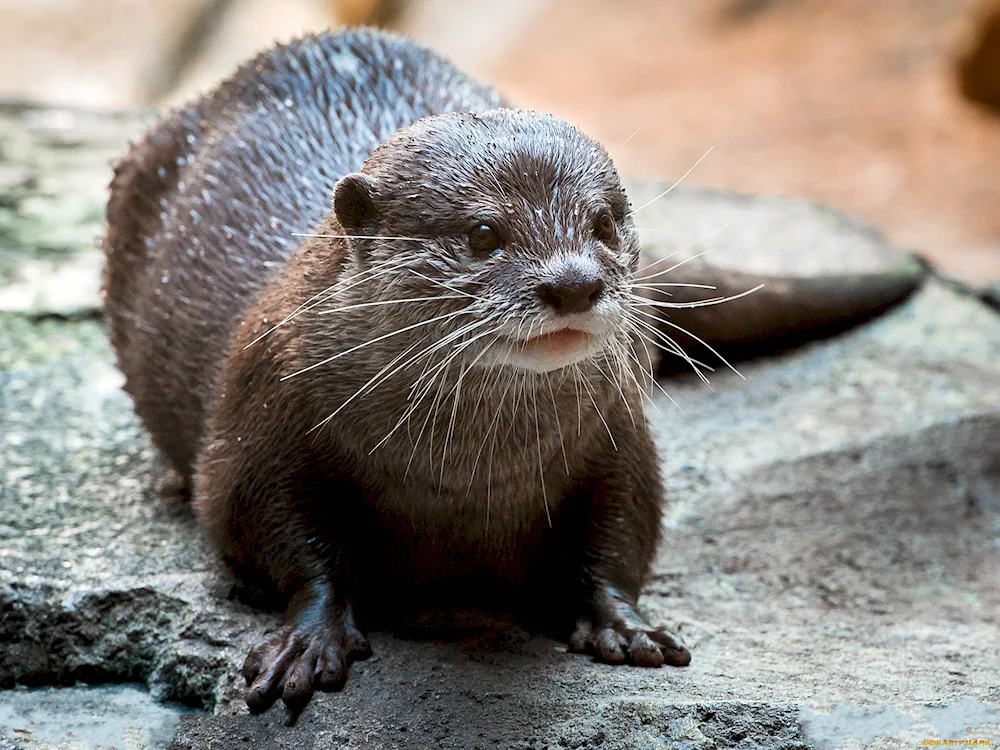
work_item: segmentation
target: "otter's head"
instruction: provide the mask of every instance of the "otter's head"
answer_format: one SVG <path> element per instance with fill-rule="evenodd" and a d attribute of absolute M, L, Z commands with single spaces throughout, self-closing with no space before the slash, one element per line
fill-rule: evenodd
<path fill-rule="evenodd" d="M 334 213 L 348 235 L 373 238 L 353 242 L 360 267 L 379 271 L 369 275 L 379 297 L 415 301 L 394 306 L 391 321 L 396 328 L 436 318 L 421 330 L 461 347 L 463 361 L 490 366 L 509 366 L 537 372 L 553 371 L 628 344 L 624 321 L 639 257 L 638 238 L 619 176 L 603 147 L 566 122 L 534 112 L 504 109 L 478 114 L 452 114 L 429 117 L 396 133 L 370 156 L 360 172 L 347 175 L 336 184 Z"/>

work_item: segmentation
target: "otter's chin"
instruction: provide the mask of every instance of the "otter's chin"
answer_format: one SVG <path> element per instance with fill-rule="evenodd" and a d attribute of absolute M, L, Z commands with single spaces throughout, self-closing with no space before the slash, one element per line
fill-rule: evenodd
<path fill-rule="evenodd" d="M 515 342 L 508 353 L 503 356 L 502 364 L 540 373 L 551 372 L 577 363 L 592 357 L 603 348 L 600 338 L 579 329 L 565 328 L 528 339 L 522 342 Z"/>

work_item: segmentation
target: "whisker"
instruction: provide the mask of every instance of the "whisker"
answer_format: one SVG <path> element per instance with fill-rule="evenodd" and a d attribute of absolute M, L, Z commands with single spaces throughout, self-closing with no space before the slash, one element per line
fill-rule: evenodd
<path fill-rule="evenodd" d="M 699 288 L 698 289 L 716 290 L 717 286 L 706 284 L 685 283 L 673 282 L 653 282 L 655 283 L 637 284 L 632 284 L 633 288 L 654 289 L 662 287 Z"/>
<path fill-rule="evenodd" d="M 454 431 L 462 384 L 465 374 L 488 352 L 488 347 L 482 351 L 469 363 L 463 367 L 455 386 L 448 395 L 454 394 L 455 400 L 442 452 L 442 466 L 439 483 L 443 485 L 444 470 L 449 442 Z M 476 341 L 486 336 L 497 333 L 502 326 L 477 334 L 472 338 L 454 347 L 441 364 L 445 368 Z M 493 320 L 496 316 L 492 316 L 481 322 L 484 324 Z M 433 376 L 430 383 L 434 381 Z"/>
<path fill-rule="evenodd" d="M 433 402 L 421 424 L 421 428 L 413 444 L 404 475 L 404 479 L 408 476 L 420 442 L 421 441 L 429 419 L 433 411 Z M 407 425 L 409 425 L 409 419 L 412 415 L 415 409 L 408 409 L 409 414 L 406 414 Z M 435 399 L 440 396 L 440 388 L 435 394 Z"/>
<path fill-rule="evenodd" d="M 458 289 L 450 286 L 445 283 L 427 276 L 413 269 L 407 269 L 417 276 L 429 282 L 442 287 L 450 291 L 457 292 L 461 295 L 465 296 L 480 302 L 487 302 L 486 299 Z"/>
<path fill-rule="evenodd" d="M 432 376 L 431 380 L 428 385 L 432 384 L 437 370 L 445 368 L 464 351 L 477 341 L 487 336 L 495 334 L 502 330 L 503 324 L 489 330 L 481 332 L 469 339 L 453 347 L 444 360 L 432 370 L 423 372 L 411 387 L 411 394 L 420 385 L 420 381 L 428 375 Z M 488 353 L 491 343 L 480 352 L 465 368 L 453 392 L 459 389 L 464 372 L 469 370 L 477 364 L 481 358 Z M 495 321 L 500 315 L 494 314 L 473 325 L 465 327 L 459 332 L 463 335 L 477 327 Z M 453 430 L 453 424 L 448 430 Z"/>
<path fill-rule="evenodd" d="M 700 372 L 699 368 L 711 372 L 716 372 L 714 368 L 692 357 L 673 339 L 654 325 L 629 313 L 627 324 L 630 330 L 649 343 L 667 353 L 685 360 L 707 385 L 708 379 Z M 663 319 L 657 314 L 642 313 L 648 317 L 652 317 L 659 322 Z M 647 332 L 658 338 L 659 342 L 648 337 Z"/>
<path fill-rule="evenodd" d="M 643 227 L 635 226 L 636 231 L 643 233 L 668 233 L 675 235 L 676 231 L 674 228 L 666 227 Z"/>
<path fill-rule="evenodd" d="M 580 380 L 583 376 L 579 363 L 575 363 L 572 368 L 574 382 L 577 400 L 577 408 L 578 424 L 577 437 L 581 436 L 582 432 L 582 395 L 580 387 Z"/>
<path fill-rule="evenodd" d="M 398 261 L 394 258 L 384 261 L 344 279 L 339 280 L 300 305 L 290 314 L 260 335 L 244 347 L 244 351 L 254 345 L 267 336 L 299 315 L 312 309 L 325 301 L 317 299 L 329 293 L 328 299 L 337 294 L 348 290 L 368 280 L 367 278 L 363 278 L 345 287 L 338 286 L 346 281 L 351 281 L 370 274 L 377 274 L 388 273 Z M 318 301 L 310 305 L 314 300 Z"/>
<path fill-rule="evenodd" d="M 462 327 L 442 338 L 428 349 L 427 353 L 432 354 L 437 350 L 443 348 L 479 327 L 492 322 L 496 316 L 488 316 L 487 318 L 481 319 Z M 445 360 L 435 366 L 433 370 L 424 372 L 410 387 L 410 395 L 421 385 L 420 381 L 428 375 L 432 375 L 445 366 L 453 354 L 460 353 L 468 345 L 496 330 L 496 328 L 490 331 L 482 332 L 471 339 L 458 345 L 463 348 L 451 351 Z"/>
<path fill-rule="evenodd" d="M 541 448 L 540 429 L 538 417 L 537 400 L 537 389 L 533 389 L 532 394 L 536 439 L 539 474 L 544 507 L 549 528 L 552 528 L 552 521 L 547 498 L 547 494 L 544 473 L 544 467 Z"/>
<path fill-rule="evenodd" d="M 694 165 L 666 190 L 638 208 L 631 211 L 628 215 L 632 216 L 652 204 L 664 197 L 680 184 L 711 152 L 714 148 L 714 144 L 696 161 Z"/>
<path fill-rule="evenodd" d="M 282 382 L 329 363 L 348 354 L 384 340 L 417 328 L 457 316 L 463 314 L 469 314 L 467 308 L 434 317 L 430 319 L 409 325 L 354 346 L 346 350 L 280 378 Z"/>
<path fill-rule="evenodd" d="M 634 352 L 630 341 L 627 343 L 616 340 L 611 344 L 611 351 L 618 363 L 621 384 L 620 391 L 624 391 L 624 383 L 627 378 L 640 396 L 640 407 L 644 396 L 659 411 L 647 392 L 645 386 L 641 384 L 635 370 L 628 361 L 629 356 L 639 367 L 639 373 L 646 374 Z M 645 425 L 646 421 L 645 410 L 640 408 L 640 415 Z"/>
<path fill-rule="evenodd" d="M 393 429 L 393 431 L 405 420 L 407 424 L 410 416 L 419 407 L 426 395 L 430 393 L 438 374 L 442 374 L 442 380 L 446 380 L 448 370 L 455 358 L 471 341 L 459 346 L 457 351 L 453 351 L 440 363 L 431 370 L 425 370 L 410 388 L 411 399 L 415 389 L 420 385 L 420 381 L 429 375 L 429 379 L 417 398 L 406 411 L 401 419 Z M 432 416 L 436 416 L 444 389 L 439 387 L 425 417 L 413 446 L 404 477 L 408 475 L 420 441 Z M 464 327 L 446 337 L 433 348 L 435 350 L 479 326 L 491 322 L 495 316 L 489 317 Z M 433 445 L 433 438 L 436 422 L 436 418 L 431 424 L 431 431 L 429 447 L 429 454 L 432 459 Z"/>
<path fill-rule="evenodd" d="M 419 344 L 419 342 L 410 347 L 391 361 L 356 391 L 329 415 L 307 432 L 308 433 L 319 429 L 329 422 L 356 398 L 364 392 L 384 374 L 389 369 L 393 366 Z"/>
<path fill-rule="evenodd" d="M 595 399 L 589 383 L 584 376 L 581 381 L 602 423 L 603 423 L 611 441 L 614 449 L 617 453 L 618 448 L 610 427 L 606 421 Z"/>
<path fill-rule="evenodd" d="M 703 300 L 699 300 L 688 302 L 673 302 L 653 300 L 638 295 L 632 294 L 633 304 L 645 306 L 673 309 L 688 309 L 711 306 L 740 299 L 758 291 L 766 285 L 762 283 L 755 287 L 740 293 L 726 297 L 716 297 Z"/>
<path fill-rule="evenodd" d="M 448 426 L 442 451 L 441 466 L 439 477 L 439 487 L 443 487 L 448 448 L 452 436 L 454 432 L 454 428 L 461 397 L 461 390 L 465 375 L 471 366 L 463 366 L 460 372 L 454 389 L 453 390 L 454 399 Z"/>
<path fill-rule="evenodd" d="M 433 458 L 433 442 L 434 420 L 430 419 L 437 413 L 437 404 L 444 390 L 439 387 L 422 424 L 421 429 L 413 446 L 404 475 L 404 479 L 408 476 L 420 441 L 428 424 L 429 419 L 431 422 L 431 431 L 429 449 L 429 458 Z M 448 367 L 446 366 L 442 372 L 443 378 L 447 378 L 447 373 Z M 433 384 L 433 377 L 431 381 Z"/>
<path fill-rule="evenodd" d="M 643 281 L 670 273 L 683 265 L 706 255 L 711 252 L 712 252 L 717 248 L 712 248 L 700 252 L 686 258 L 667 269 L 659 271 L 654 274 L 639 276 L 635 277 L 635 281 Z"/>
<path fill-rule="evenodd" d="M 465 343 L 453 348 L 443 361 L 431 366 L 433 355 L 439 350 L 445 348 L 472 331 L 491 322 L 490 318 L 475 321 L 460 328 L 432 344 L 416 355 L 398 369 L 406 369 L 423 359 L 427 360 L 421 373 L 410 386 L 407 399 L 411 403 L 407 410 L 411 412 L 416 409 L 432 386 L 437 374 L 449 365 L 456 354 L 464 350 Z M 481 337 L 476 336 L 467 343 L 471 343 Z M 404 418 L 409 415 L 404 414 Z"/>
<path fill-rule="evenodd" d="M 517 408 L 520 402 L 520 387 L 524 381 L 524 377 L 517 368 L 511 368 L 511 379 L 499 403 L 498 409 L 497 420 L 494 427 L 488 464 L 487 485 L 487 509 L 486 526 L 488 530 L 489 524 L 492 495 L 492 471 L 499 430 L 499 419 L 503 408 L 507 402 L 507 394 L 516 382 L 518 386 L 511 421 L 512 426 L 516 418 Z M 508 346 L 506 357 L 509 358 L 513 351 L 514 343 L 512 339 Z"/>
<path fill-rule="evenodd" d="M 492 318 L 487 318 L 465 326 L 441 340 L 426 348 L 397 369 L 397 371 L 405 369 L 421 359 L 428 358 L 428 362 L 424 370 L 410 387 L 411 398 L 414 391 L 429 374 L 432 379 L 426 383 L 427 388 L 419 394 L 417 400 L 410 403 L 400 418 L 390 431 L 371 449 L 370 454 L 387 442 L 391 437 L 409 418 L 423 400 L 424 395 L 429 392 L 438 371 L 449 364 L 452 358 L 451 356 L 431 370 L 426 369 L 430 366 L 430 357 L 436 351 L 446 345 L 452 340 L 468 333 L 478 327 L 491 322 Z M 463 347 L 494 331 L 488 331 L 475 337 L 461 346 Z M 385 378 L 395 375 L 395 371 Z M 485 354 L 485 349 L 479 356 Z M 479 359 L 478 355 L 473 364 Z M 464 349 L 460 348 L 459 353 Z"/>
<path fill-rule="evenodd" d="M 570 475 L 567 456 L 561 426 L 558 407 L 556 402 L 552 385 L 551 378 L 547 378 L 546 380 L 553 407 L 553 412 L 559 438 L 562 455 L 567 476 Z"/>
<path fill-rule="evenodd" d="M 705 241 L 715 234 L 728 227 L 728 223 L 707 234 L 672 253 L 642 268 L 643 272 L 647 271 L 658 264 L 671 259 L 700 243 Z M 634 281 L 646 281 L 649 279 L 669 273 L 679 267 L 691 261 L 717 249 L 713 247 L 706 250 L 686 258 L 676 264 L 668 269 L 652 274 L 643 273 L 634 277 Z"/>
<path fill-rule="evenodd" d="M 619 392 L 634 429 L 638 429 L 637 428 L 633 413 L 626 397 L 620 383 L 614 378 L 604 371 L 599 362 L 596 362 L 596 366 L 599 373 Z"/>
<path fill-rule="evenodd" d="M 623 363 L 627 365 L 626 356 L 636 364 L 634 368 L 629 364 L 627 372 L 637 390 L 661 416 L 665 416 L 660 409 L 660 405 L 655 402 L 650 394 L 653 387 L 658 388 L 679 410 L 680 408 L 670 395 L 661 386 L 653 370 L 653 358 L 649 351 L 646 338 L 635 326 L 630 319 L 626 318 L 625 323 L 625 330 L 629 335 L 627 341 L 614 343 L 619 344 Z M 646 355 L 646 366 L 643 366 L 635 349 L 635 344 L 638 341 Z M 642 373 L 643 383 L 640 383 L 636 373 Z M 642 384 L 649 382 L 649 388 Z"/>
<path fill-rule="evenodd" d="M 471 413 L 477 413 L 486 394 L 494 392 L 494 387 L 499 384 L 500 378 L 504 368 L 501 366 L 491 367 L 491 375 L 494 382 L 490 384 L 490 378 L 486 376 L 475 405 Z M 500 315 L 504 319 L 496 329 L 497 335 L 496 339 L 488 344 L 484 349 L 480 356 L 481 356 L 492 350 L 492 348 L 503 336 L 502 331 L 506 324 L 515 314 L 509 312 L 506 316 Z"/>
<path fill-rule="evenodd" d="M 638 367 L 649 380 L 652 385 L 659 389 L 662 394 L 680 411 L 682 411 L 677 403 L 662 386 L 656 378 L 653 369 L 653 363 L 652 358 L 646 344 L 646 339 L 633 327 L 629 329 L 638 338 L 644 349 L 649 369 L 643 367 L 633 347 L 630 345 L 627 350 L 629 354 Z M 645 395 L 650 404 L 655 408 L 660 415 L 665 417 L 659 407 L 649 394 L 645 392 L 645 388 L 640 388 L 641 392 Z"/>
<path fill-rule="evenodd" d="M 727 367 L 739 377 L 744 380 L 747 380 L 741 373 L 709 344 L 705 341 L 682 327 L 664 318 L 640 310 L 636 310 L 637 313 L 643 315 L 653 318 L 690 337 L 701 344 L 713 354 Z"/>
<path fill-rule="evenodd" d="M 444 471 L 450 437 L 454 428 L 454 421 L 457 414 L 461 387 L 465 374 L 468 370 L 469 365 L 463 365 L 456 384 L 444 398 L 443 404 L 449 396 L 454 395 L 455 399 L 451 417 L 445 436 L 445 440 L 442 450 L 442 466 L 439 478 L 439 495 L 443 488 Z M 443 363 L 445 367 L 444 372 L 446 373 L 451 363 L 467 348 L 477 339 L 484 335 L 489 335 L 488 331 L 453 348 L 446 357 Z M 433 450 L 434 436 L 438 421 L 437 414 L 439 407 L 434 409 L 434 418 L 431 425 L 431 433 L 429 447 L 430 459 L 433 460 Z M 433 408 L 438 402 L 437 396 L 432 406 Z M 439 394 L 444 390 L 439 389 Z"/>
<path fill-rule="evenodd" d="M 662 350 L 666 353 L 676 356 L 685 361 L 696 375 L 705 385 L 710 387 L 710 381 L 700 368 L 713 372 L 712 368 L 694 359 L 681 348 L 677 342 L 645 321 L 635 320 L 632 325 L 631 330 L 643 340 Z M 662 344 L 649 337 L 645 331 L 639 329 L 638 325 L 642 326 L 666 343 Z"/>
<path fill-rule="evenodd" d="M 291 232 L 291 236 L 310 238 L 352 239 L 353 240 L 392 240 L 415 241 L 424 241 L 431 240 L 434 238 L 426 237 L 388 236 L 382 235 L 340 235 Z"/>
<path fill-rule="evenodd" d="M 326 315 L 370 307 L 425 301 L 435 301 L 455 299 L 463 299 L 462 295 L 446 295 L 444 296 L 425 297 L 382 300 L 355 304 L 342 307 L 323 310 L 318 313 L 320 315 Z"/>
<path fill-rule="evenodd" d="M 623 147 L 637 135 L 642 129 L 642 127 L 638 128 L 629 136 L 618 146 L 619 149 Z"/>
<path fill-rule="evenodd" d="M 470 475 L 467 491 L 467 496 L 470 494 L 478 467 L 479 461 L 492 434 L 493 440 L 495 441 L 499 425 L 499 421 L 505 404 L 507 395 L 516 377 L 516 371 L 514 371 L 511 376 L 503 393 L 498 400 L 498 404 L 497 411 L 490 425 L 485 432 L 484 438 L 480 446 L 473 463 L 473 469 Z M 487 495 L 487 528 L 489 517 L 489 492 Z M 501 373 L 505 369 L 498 367 L 496 372 Z M 499 375 L 495 386 L 499 387 Z"/>

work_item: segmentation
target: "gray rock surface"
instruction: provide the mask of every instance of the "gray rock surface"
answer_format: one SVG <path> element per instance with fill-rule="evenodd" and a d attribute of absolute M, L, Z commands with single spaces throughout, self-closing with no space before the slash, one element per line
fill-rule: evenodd
<path fill-rule="evenodd" d="M 151 112 L 96 113 L 78 109 L 41 107 L 26 103 L 0 100 L 0 311 L 34 314 L 84 314 L 100 309 L 99 272 L 103 260 L 95 242 L 101 231 L 111 165 L 123 152 L 128 139 L 135 136 L 154 116 Z"/>
<path fill-rule="evenodd" d="M 686 669 L 637 670 L 600 666 L 513 627 L 470 631 L 442 640 L 373 633 L 374 658 L 354 668 L 343 693 L 317 696 L 295 727 L 286 727 L 280 708 L 256 718 L 244 714 L 237 671 L 249 643 L 278 620 L 229 599 L 229 588 L 188 509 L 165 491 L 161 465 L 122 391 L 101 320 L 84 314 L 55 318 L 45 302 L 0 311 L 0 684 L 17 689 L 0 692 L 0 748 L 88 747 L 120 733 L 122 747 L 230 748 L 234 747 L 789 748 L 913 748 L 926 739 L 1000 739 L 1000 323 L 997 313 L 975 299 L 935 281 L 880 319 L 846 334 L 770 359 L 739 365 L 745 380 L 720 369 L 708 389 L 691 375 L 665 380 L 651 413 L 670 493 L 663 546 L 642 604 L 648 614 L 678 629 L 693 648 L 693 663 Z M 0 275 L 0 295 L 25 279 L 12 273 L 28 258 L 53 257 L 57 264 L 87 252 L 98 215 L 61 206 L 86 205 L 69 169 L 38 203 L 23 179 L 0 203 L 0 237 L 7 276 Z M 119 683 L 144 683 L 154 699 L 195 708 L 159 737 L 128 734 L 156 720 L 158 706 L 131 697 L 126 711 Z M 110 734 L 66 737 L 86 705 L 103 718 Z M 767 245 L 769 225 L 762 223 L 742 241 Z M 724 211 L 732 196 L 718 195 L 711 211 Z M 113 686 L 67 689 L 77 683 Z"/>
<path fill-rule="evenodd" d="M 64 750 L 82 750 L 86 748 L 124 748 L 128 750 L 167 746 L 180 723 L 180 714 L 174 707 L 155 702 L 143 687 L 132 685 L 114 685 L 98 687 L 70 687 L 59 690 L 17 690 L 6 693 L 0 703 L 0 727 L 9 731 L 9 744 L 28 750 L 41 750 L 54 747 Z M 0 734 L 0 748 L 7 748 Z"/>

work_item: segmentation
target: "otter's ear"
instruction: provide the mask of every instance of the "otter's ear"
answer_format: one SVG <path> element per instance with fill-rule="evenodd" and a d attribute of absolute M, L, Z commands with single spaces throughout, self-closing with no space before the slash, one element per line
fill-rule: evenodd
<path fill-rule="evenodd" d="M 372 183 L 367 176 L 359 172 L 355 172 L 342 177 L 335 185 L 333 201 L 333 209 L 339 221 L 344 228 L 351 231 L 358 231 L 372 226 L 376 216 L 376 210 L 372 196 Z"/>

